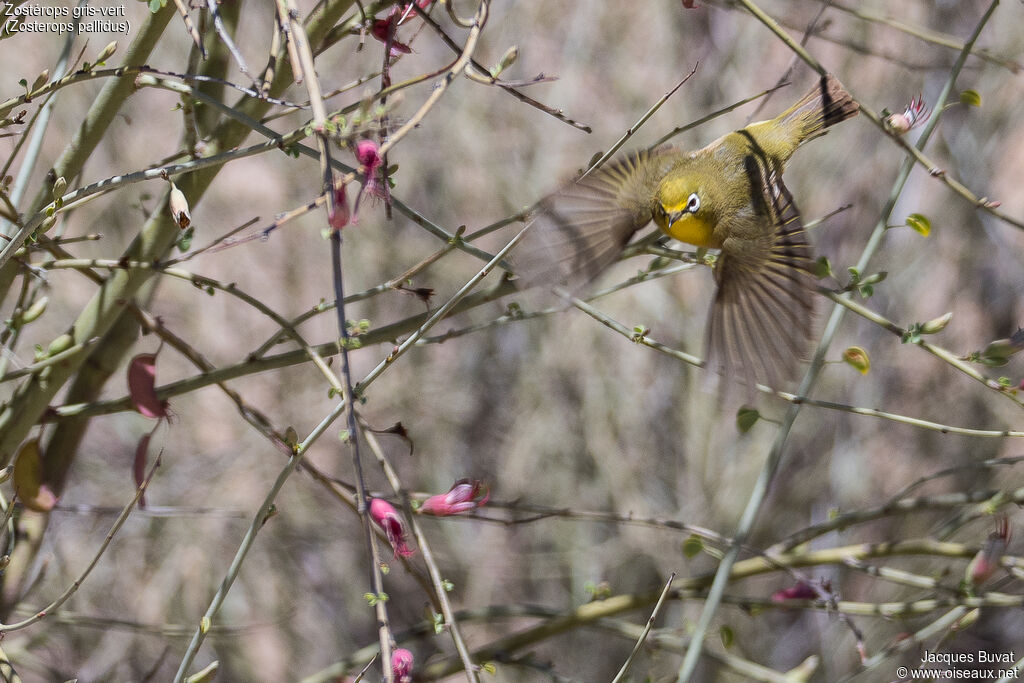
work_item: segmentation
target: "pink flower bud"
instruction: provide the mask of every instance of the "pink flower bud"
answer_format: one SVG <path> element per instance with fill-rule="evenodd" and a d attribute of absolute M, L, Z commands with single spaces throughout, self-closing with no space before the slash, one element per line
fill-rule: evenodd
<path fill-rule="evenodd" d="M 370 501 L 369 512 L 374 522 L 383 529 L 392 547 L 396 558 L 400 556 L 407 557 L 413 555 L 415 551 L 408 546 L 405 526 L 398 512 L 391 504 L 384 500 L 375 498 Z"/>
<path fill-rule="evenodd" d="M 965 572 L 965 579 L 970 586 L 977 586 L 988 580 L 997 570 L 1000 566 L 1000 561 L 1011 538 L 1011 531 L 1007 517 L 999 517 L 996 530 L 990 533 L 985 544 L 970 562 Z"/>
<path fill-rule="evenodd" d="M 411 683 L 412 679 L 412 672 L 414 660 L 413 654 L 408 649 L 400 648 L 394 651 L 391 658 L 392 674 L 396 683 Z"/>
<path fill-rule="evenodd" d="M 329 224 L 334 230 L 339 230 L 349 223 L 351 217 L 351 213 L 348 204 L 346 186 L 342 183 L 337 183 L 334 188 L 334 206 L 329 210 L 328 219 Z"/>
<path fill-rule="evenodd" d="M 483 506 L 489 500 L 489 492 L 479 480 L 461 479 L 455 483 L 448 493 L 432 496 L 423 502 L 419 509 L 421 513 L 442 516 L 457 514 Z M 482 490 L 484 496 L 477 500 Z"/>
<path fill-rule="evenodd" d="M 784 602 L 788 600 L 795 600 L 800 599 L 805 600 L 809 600 L 817 598 L 818 594 L 810 584 L 801 580 L 795 585 L 783 590 L 777 591 L 771 595 L 771 602 Z"/>
<path fill-rule="evenodd" d="M 128 380 L 129 396 L 133 406 L 138 412 L 147 417 L 156 418 L 163 418 L 168 416 L 167 403 L 157 396 L 155 386 L 155 367 L 156 355 L 145 353 L 137 355 L 131 359 L 128 369 Z"/>

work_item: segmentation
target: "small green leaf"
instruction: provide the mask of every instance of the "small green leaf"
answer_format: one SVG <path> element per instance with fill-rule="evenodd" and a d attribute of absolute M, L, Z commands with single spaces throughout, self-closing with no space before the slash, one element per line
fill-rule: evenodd
<path fill-rule="evenodd" d="M 821 256 L 816 261 L 812 269 L 813 274 L 819 279 L 823 279 L 832 275 L 833 273 L 831 264 L 828 258 Z"/>
<path fill-rule="evenodd" d="M 496 674 L 496 666 L 494 662 L 489 661 L 480 665 L 481 670 L 487 673 L 492 675 Z"/>
<path fill-rule="evenodd" d="M 441 584 L 442 588 L 447 592 L 451 592 L 454 588 L 454 583 L 446 579 L 442 579 Z"/>
<path fill-rule="evenodd" d="M 972 89 L 968 89 L 961 92 L 959 97 L 961 103 L 969 106 L 980 107 L 982 104 L 982 97 L 978 92 Z"/>
<path fill-rule="evenodd" d="M 722 625 L 720 628 L 720 637 L 723 645 L 727 650 L 732 646 L 735 640 L 735 635 L 733 630 L 727 625 Z"/>
<path fill-rule="evenodd" d="M 364 593 L 364 598 L 370 606 L 375 606 L 379 603 L 388 601 L 388 595 L 385 593 L 376 594 L 371 592 L 366 592 L 368 593 Z"/>
<path fill-rule="evenodd" d="M 211 627 L 211 621 L 209 617 L 204 615 L 201 620 L 200 627 L 200 631 L 204 634 L 208 633 Z"/>
<path fill-rule="evenodd" d="M 906 225 L 908 226 L 923 236 L 928 237 L 931 231 L 931 224 L 929 219 L 921 213 L 911 213 L 906 219 Z"/>
<path fill-rule="evenodd" d="M 855 369 L 863 375 L 869 374 L 870 366 L 870 359 L 867 351 L 860 347 L 856 346 L 850 346 L 842 354 L 843 361 Z"/>
<path fill-rule="evenodd" d="M 748 432 L 761 417 L 758 411 L 754 408 L 745 404 L 737 411 L 736 418 L 736 425 L 739 432 L 744 434 Z"/>
<path fill-rule="evenodd" d="M 183 253 L 189 251 L 194 235 L 194 227 L 190 226 L 182 232 L 176 244 L 178 250 Z"/>
<path fill-rule="evenodd" d="M 682 552 L 687 559 L 693 559 L 702 553 L 704 548 L 704 542 L 699 536 L 691 535 L 682 543 Z"/>

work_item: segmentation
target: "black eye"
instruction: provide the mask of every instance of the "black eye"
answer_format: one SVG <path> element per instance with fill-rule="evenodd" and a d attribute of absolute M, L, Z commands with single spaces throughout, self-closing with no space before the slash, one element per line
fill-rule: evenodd
<path fill-rule="evenodd" d="M 691 213 L 695 213 L 699 210 L 700 206 L 700 200 L 699 196 L 695 192 L 689 196 L 687 205 L 686 206 L 686 211 Z"/>

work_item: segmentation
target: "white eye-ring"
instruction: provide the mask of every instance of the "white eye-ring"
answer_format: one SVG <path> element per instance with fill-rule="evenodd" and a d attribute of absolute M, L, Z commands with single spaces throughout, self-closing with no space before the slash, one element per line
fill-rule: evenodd
<path fill-rule="evenodd" d="M 689 196 L 685 211 L 691 213 L 695 213 L 699 210 L 700 206 L 700 199 L 697 193 L 693 193 Z"/>

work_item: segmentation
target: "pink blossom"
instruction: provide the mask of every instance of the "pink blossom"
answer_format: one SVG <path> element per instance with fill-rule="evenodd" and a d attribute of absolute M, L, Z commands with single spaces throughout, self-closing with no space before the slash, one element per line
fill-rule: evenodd
<path fill-rule="evenodd" d="M 377 143 L 371 140 L 363 139 L 356 143 L 356 157 L 363 166 L 366 174 L 369 177 L 373 175 L 382 162 Z"/>
<path fill-rule="evenodd" d="M 912 129 L 924 123 L 930 116 L 931 112 L 923 100 L 922 95 L 915 96 L 901 114 L 891 114 L 884 120 L 890 129 L 901 136 Z"/>
<path fill-rule="evenodd" d="M 378 40 L 383 43 L 387 43 L 389 30 L 392 32 L 392 36 L 390 50 L 392 56 L 396 56 L 399 54 L 407 54 L 412 52 L 411 48 L 407 45 L 397 40 L 394 36 L 392 25 L 397 23 L 398 14 L 393 12 L 385 19 L 375 19 L 371 26 L 370 33 Z"/>
<path fill-rule="evenodd" d="M 398 26 L 405 22 L 407 18 L 417 11 L 426 11 L 434 0 L 416 0 L 415 5 L 418 10 L 413 10 L 413 2 L 402 5 L 396 5 L 384 19 L 374 19 L 370 28 L 371 35 L 382 43 L 387 43 L 389 34 L 391 34 L 391 57 L 400 54 L 407 54 L 412 52 L 411 47 L 399 41 L 394 34 Z"/>
<path fill-rule="evenodd" d="M 355 144 L 355 155 L 362 167 L 363 180 L 355 201 L 352 220 L 354 224 L 358 219 L 358 213 L 364 194 L 375 200 L 387 197 L 384 184 L 379 176 L 378 170 L 383 163 L 383 159 L 379 153 L 379 147 L 375 141 L 364 139 Z"/>
<path fill-rule="evenodd" d="M 408 649 L 400 648 L 394 651 L 391 658 L 392 674 L 396 683 L 411 683 L 412 679 L 412 672 L 414 660 L 413 654 Z"/>
<path fill-rule="evenodd" d="M 444 516 L 462 513 L 484 505 L 489 500 L 489 491 L 479 480 L 461 479 L 455 483 L 449 492 L 432 496 L 423 502 L 419 509 L 421 513 L 439 516 Z M 483 498 L 477 499 L 483 490 Z"/>
<path fill-rule="evenodd" d="M 394 550 L 395 557 L 410 557 L 415 551 L 408 546 L 405 526 L 398 512 L 391 504 L 384 500 L 373 498 L 370 503 L 369 510 L 371 517 L 384 531 Z"/>

